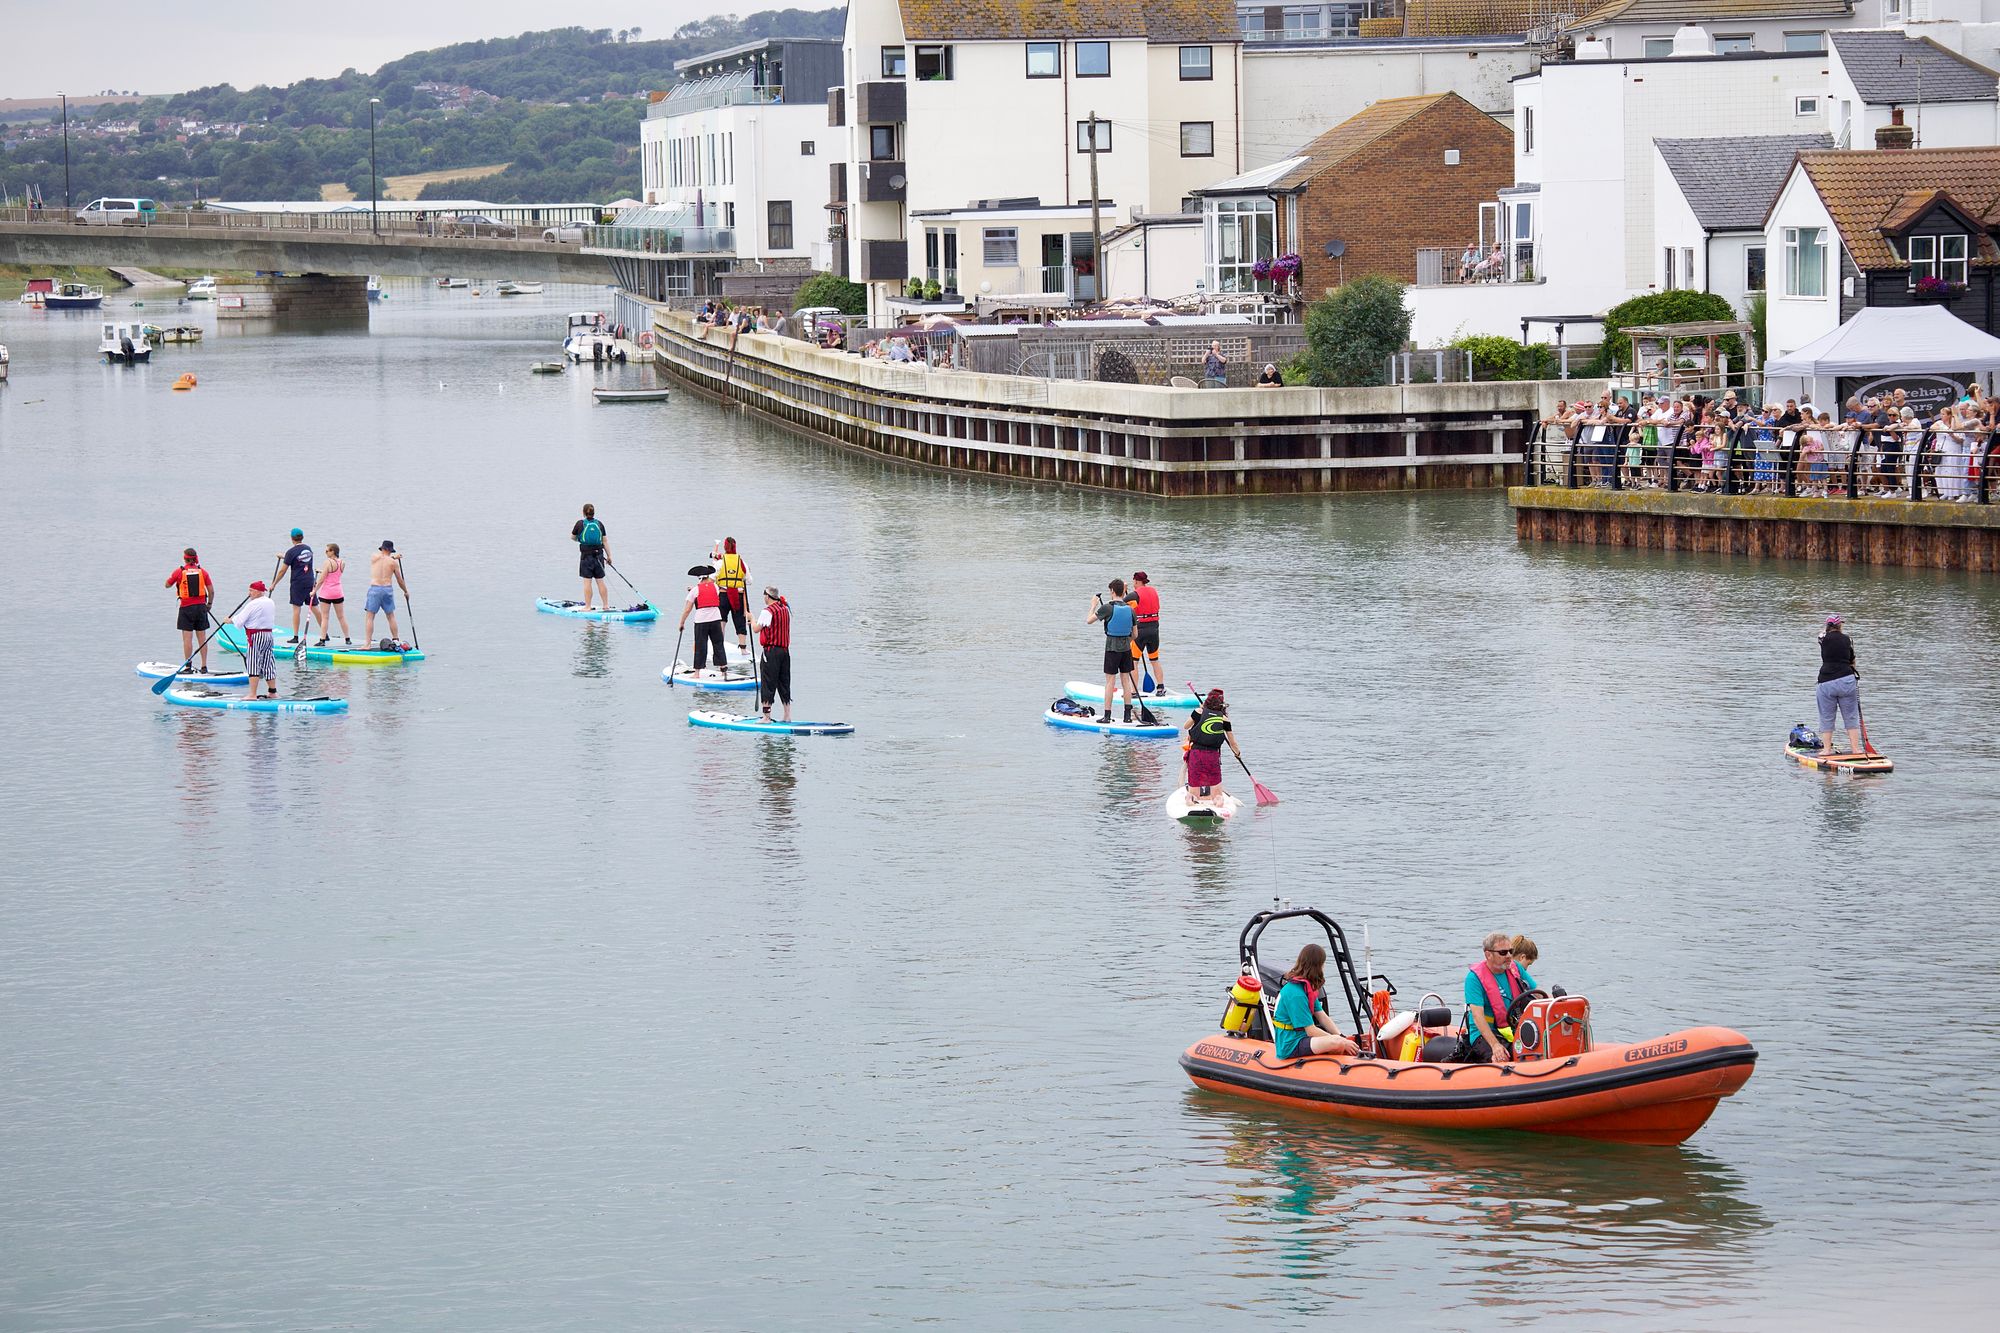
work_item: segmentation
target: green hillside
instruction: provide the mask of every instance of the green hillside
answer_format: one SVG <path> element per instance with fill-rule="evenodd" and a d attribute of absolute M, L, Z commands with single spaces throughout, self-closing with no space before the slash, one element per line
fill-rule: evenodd
<path fill-rule="evenodd" d="M 775 10 L 688 23 L 663 40 L 644 40 L 642 30 L 564 28 L 449 46 L 405 56 L 368 75 L 349 70 L 334 78 L 241 90 L 226 84 L 99 110 L 70 124 L 71 194 L 78 204 L 102 195 L 147 195 L 164 200 L 318 200 L 323 182 L 344 181 L 360 198 L 369 196 L 369 98 L 376 98 L 376 162 L 382 177 L 509 162 L 506 172 L 478 181 L 476 196 L 496 202 L 607 200 L 641 190 L 638 143 L 645 91 L 671 85 L 674 61 L 767 36 L 839 36 L 844 12 L 836 10 Z M 61 135 L 40 123 L 0 127 L 0 197 L 19 197 L 33 186 L 53 206 L 63 199 Z M 426 197 L 449 197 L 467 190 L 448 184 L 427 188 Z"/>

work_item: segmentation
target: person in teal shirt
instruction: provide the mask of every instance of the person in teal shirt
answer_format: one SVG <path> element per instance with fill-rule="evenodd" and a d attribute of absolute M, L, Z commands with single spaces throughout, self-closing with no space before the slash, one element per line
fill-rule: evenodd
<path fill-rule="evenodd" d="M 1292 969 L 1287 972 L 1274 1010 L 1274 1047 L 1278 1059 L 1293 1059 L 1307 1055 L 1354 1054 L 1359 1050 L 1354 1042 L 1339 1032 L 1327 1012 L 1326 987 L 1324 978 L 1325 950 L 1321 945 L 1309 944 L 1302 949 Z"/>
<path fill-rule="evenodd" d="M 1507 1062 L 1511 1057 L 1512 1029 L 1505 1026 L 1508 1013 L 1519 998 L 1538 987 L 1532 976 L 1519 966 L 1514 957 L 1513 937 L 1504 932 L 1493 932 L 1484 939 L 1482 961 L 1468 970 L 1464 988 L 1466 1011 L 1466 1037 L 1470 1048 L 1469 1060 L 1474 1063 Z M 1497 999 L 1499 1012 L 1492 1007 Z"/>

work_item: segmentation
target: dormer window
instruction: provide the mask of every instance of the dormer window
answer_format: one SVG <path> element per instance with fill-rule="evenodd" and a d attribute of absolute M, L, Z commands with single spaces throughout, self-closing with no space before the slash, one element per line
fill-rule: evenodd
<path fill-rule="evenodd" d="M 1905 242 L 1909 285 L 1914 288 L 1918 281 L 1925 278 L 1934 278 L 1957 285 L 1965 285 L 1968 281 L 1969 237 L 1963 234 L 1910 236 Z"/>

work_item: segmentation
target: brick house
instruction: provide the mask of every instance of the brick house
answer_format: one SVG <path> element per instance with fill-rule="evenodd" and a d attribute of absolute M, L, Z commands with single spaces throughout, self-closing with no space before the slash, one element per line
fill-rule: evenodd
<path fill-rule="evenodd" d="M 1406 282 L 1416 281 L 1419 249 L 1457 248 L 1480 203 L 1514 182 L 1513 132 L 1454 92 L 1379 100 L 1279 162 L 1196 191 L 1204 214 L 1206 290 L 1214 294 L 1274 289 L 1272 282 L 1254 277 L 1254 265 L 1288 254 L 1300 256 L 1299 292 L 1310 296 L 1352 277 L 1379 272 Z"/>

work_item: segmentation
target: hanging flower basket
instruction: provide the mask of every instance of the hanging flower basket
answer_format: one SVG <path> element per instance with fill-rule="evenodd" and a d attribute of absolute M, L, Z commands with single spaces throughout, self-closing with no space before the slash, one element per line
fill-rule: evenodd
<path fill-rule="evenodd" d="M 1288 282 L 1297 276 L 1302 268 L 1302 260 L 1297 253 L 1286 253 L 1270 261 L 1268 277 L 1279 282 Z"/>
<path fill-rule="evenodd" d="M 1258 281 L 1269 281 L 1272 276 L 1272 261 L 1268 259 L 1259 259 L 1253 266 L 1251 272 L 1254 279 Z"/>
<path fill-rule="evenodd" d="M 1919 301 L 1941 302 L 1949 301 L 1963 295 L 1967 290 L 1967 284 L 1953 283 L 1937 277 L 1925 277 L 1917 280 L 1912 289 L 1912 296 Z"/>

